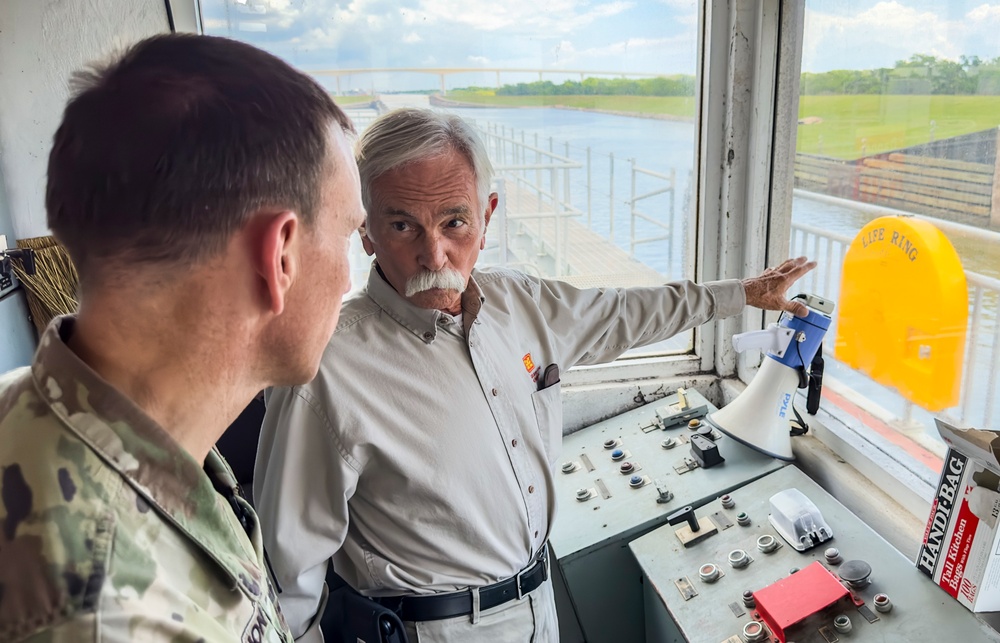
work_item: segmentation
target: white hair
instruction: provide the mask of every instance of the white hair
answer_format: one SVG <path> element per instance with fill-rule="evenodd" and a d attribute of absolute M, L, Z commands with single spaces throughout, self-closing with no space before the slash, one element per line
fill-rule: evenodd
<path fill-rule="evenodd" d="M 372 212 L 376 201 L 371 189 L 374 181 L 383 174 L 404 165 L 437 157 L 453 149 L 463 155 L 471 165 L 476 181 L 479 215 L 483 217 L 488 200 L 494 171 L 485 146 L 474 128 L 460 116 L 416 108 L 403 108 L 383 114 L 371 123 L 360 138 L 355 149 L 361 183 L 363 204 L 367 212 Z"/>

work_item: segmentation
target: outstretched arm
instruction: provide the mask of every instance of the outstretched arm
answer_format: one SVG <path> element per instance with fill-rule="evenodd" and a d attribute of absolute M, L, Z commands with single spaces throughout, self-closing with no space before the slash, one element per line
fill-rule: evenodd
<path fill-rule="evenodd" d="M 768 268 L 758 276 L 742 280 L 746 296 L 746 304 L 755 307 L 766 310 L 786 311 L 800 317 L 805 317 L 808 313 L 807 307 L 803 303 L 790 301 L 785 294 L 791 285 L 817 265 L 815 261 L 809 261 L 805 256 L 792 259 L 788 259 L 775 268 Z"/>

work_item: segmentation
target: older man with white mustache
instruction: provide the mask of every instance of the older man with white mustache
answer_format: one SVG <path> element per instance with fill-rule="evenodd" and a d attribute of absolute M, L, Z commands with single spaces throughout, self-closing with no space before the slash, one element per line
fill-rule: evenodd
<path fill-rule="evenodd" d="M 746 305 L 804 313 L 804 306 L 785 299 L 785 289 L 816 264 L 794 259 L 755 278 L 699 284 L 679 282 L 648 288 L 586 290 L 504 269 L 474 269 L 498 195 L 488 192 L 493 171 L 481 140 L 461 118 L 411 108 L 383 115 L 367 129 L 356 150 L 367 217 L 361 236 L 367 253 L 376 255 L 366 290 L 346 302 L 317 378 L 309 385 L 275 391 L 269 402 L 258 455 L 255 493 L 286 617 L 296 637 L 321 613 L 328 560 L 348 583 L 400 614 L 412 642 L 557 642 L 558 628 L 545 548 L 555 510 L 553 469 L 563 441 L 558 370 L 613 360 L 631 347 L 654 343 L 709 320 L 739 313 Z"/>

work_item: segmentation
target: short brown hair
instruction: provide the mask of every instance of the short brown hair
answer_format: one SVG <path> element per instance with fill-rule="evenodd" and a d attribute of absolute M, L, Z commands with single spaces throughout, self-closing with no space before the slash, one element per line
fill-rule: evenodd
<path fill-rule="evenodd" d="M 46 203 L 49 226 L 70 253 L 84 280 L 93 263 L 110 259 L 130 263 L 195 262 L 217 254 L 253 213 L 265 208 L 291 209 L 309 225 L 320 205 L 322 174 L 332 171 L 329 144 L 330 128 L 336 122 L 346 132 L 354 132 L 351 121 L 317 82 L 276 57 L 247 44 L 225 38 L 170 33 L 142 40 L 110 64 L 78 73 L 73 80 L 75 95 L 68 103 L 49 158 Z"/>

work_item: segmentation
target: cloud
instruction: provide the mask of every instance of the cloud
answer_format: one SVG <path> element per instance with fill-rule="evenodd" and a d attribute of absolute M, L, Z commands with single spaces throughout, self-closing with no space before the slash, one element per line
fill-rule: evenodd
<path fill-rule="evenodd" d="M 593 70 L 695 74 L 696 33 L 692 32 L 664 38 L 631 38 L 595 47 L 577 49 L 571 41 L 563 40 L 553 48 L 551 68 L 581 68 Z M 648 66 L 647 61 L 656 61 L 655 68 Z"/>
<path fill-rule="evenodd" d="M 475 65 L 490 67 L 543 69 L 558 68 L 621 70 L 655 73 L 694 72 L 693 53 L 698 29 L 694 0 L 669 0 L 665 3 L 622 0 L 504 0 L 311 0 L 247 0 L 268 9 L 264 14 L 255 14 L 251 19 L 266 25 L 266 33 L 238 33 L 236 11 L 226 13 L 223 3 L 206 3 L 202 13 L 207 32 L 242 38 L 275 53 L 304 70 Z M 406 82 L 421 76 L 392 75 Z"/>
<path fill-rule="evenodd" d="M 984 4 L 952 19 L 948 19 L 948 7 L 938 5 L 932 10 L 918 9 L 895 0 L 878 2 L 866 10 L 850 15 L 839 15 L 807 9 L 802 64 L 804 71 L 827 71 L 833 69 L 867 69 L 881 67 L 892 67 L 897 60 L 907 59 L 914 54 L 927 54 L 954 60 L 963 54 L 988 58 L 1000 55 L 996 34 L 1000 27 L 1000 4 Z"/>
<path fill-rule="evenodd" d="M 617 0 L 591 6 L 589 2 L 578 0 L 550 0 L 541 7 L 537 0 L 508 0 L 504 2 L 477 0 L 421 0 L 418 7 L 411 10 L 402 10 L 406 24 L 428 24 L 451 23 L 481 31 L 491 32 L 513 28 L 522 31 L 539 31 L 547 33 L 568 33 L 580 27 L 591 24 L 596 20 L 619 14 L 633 7 L 636 3 Z"/>

